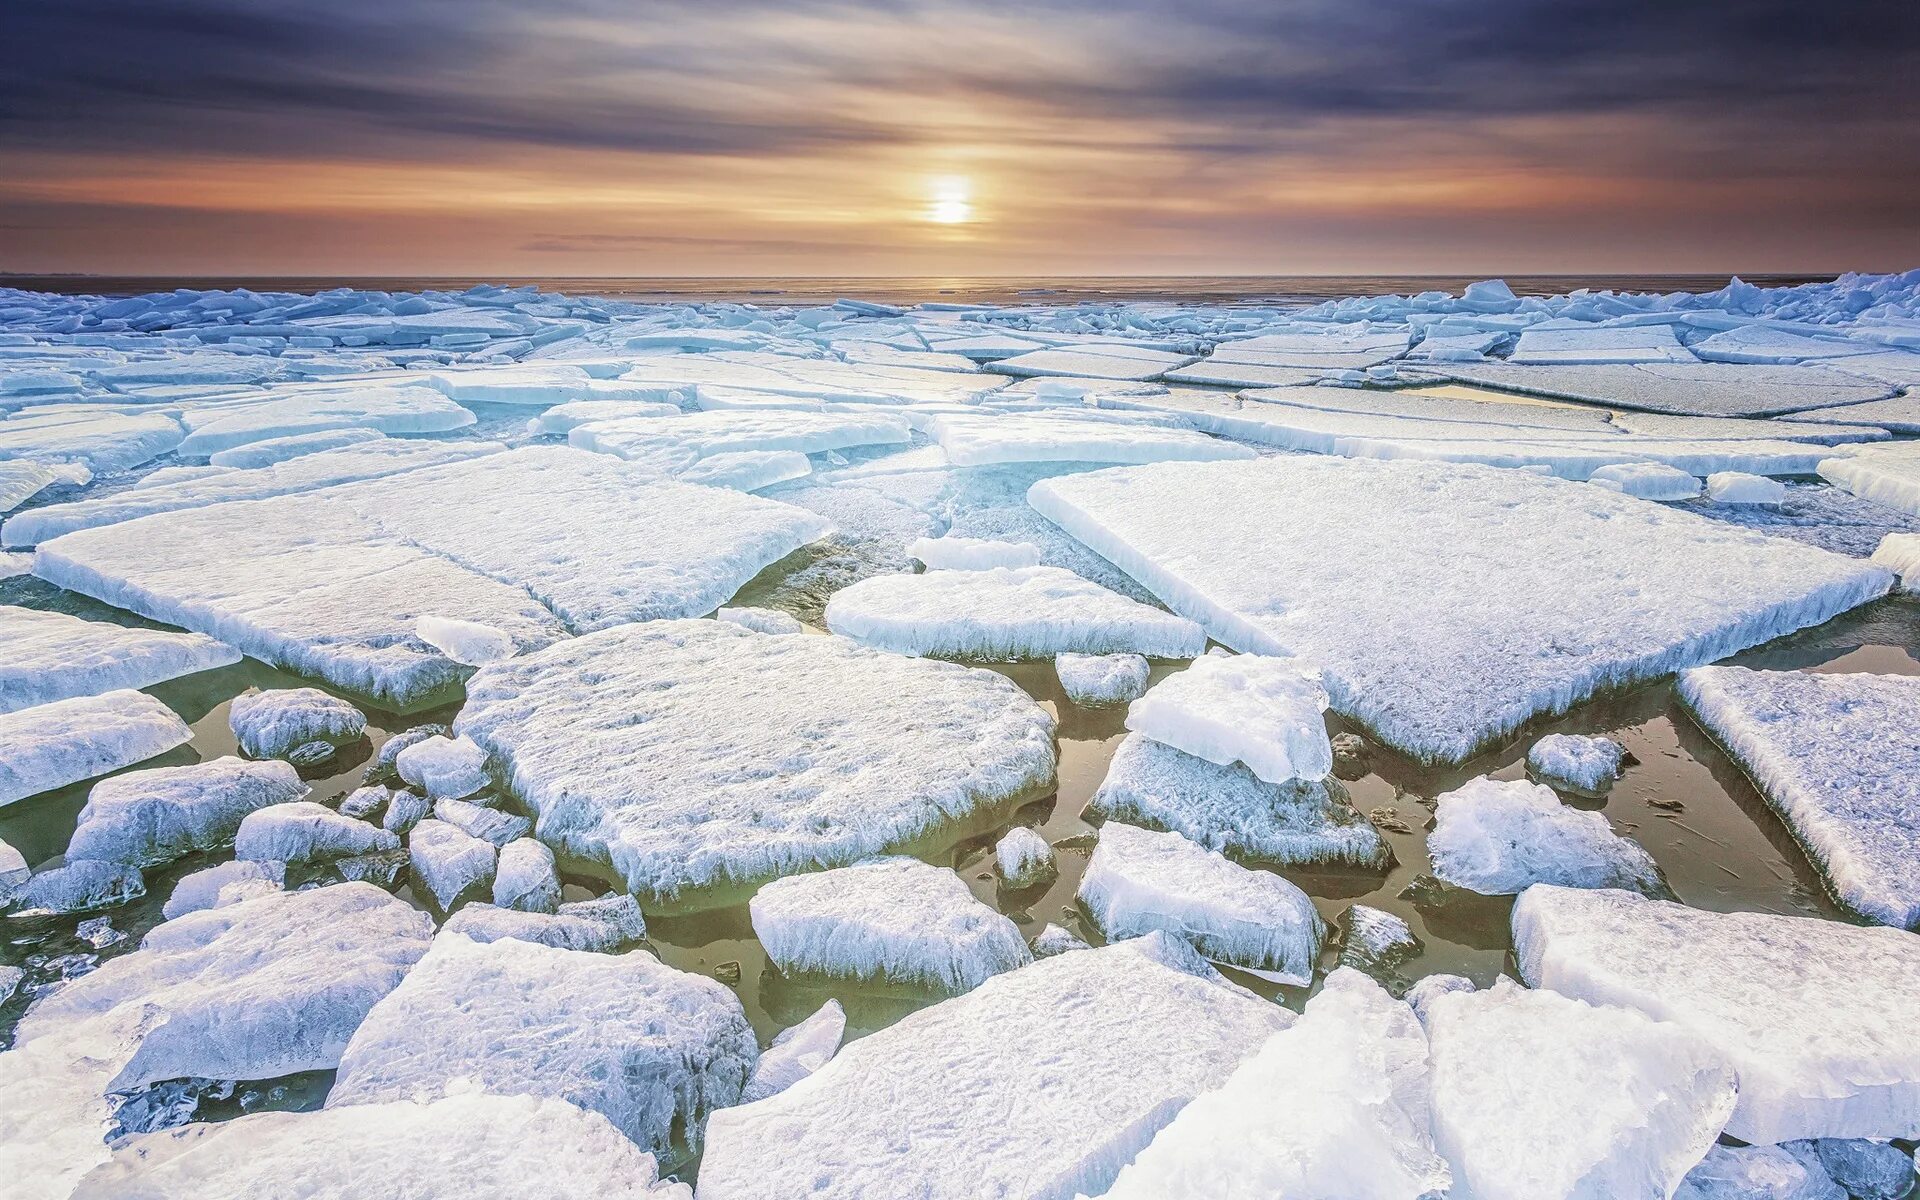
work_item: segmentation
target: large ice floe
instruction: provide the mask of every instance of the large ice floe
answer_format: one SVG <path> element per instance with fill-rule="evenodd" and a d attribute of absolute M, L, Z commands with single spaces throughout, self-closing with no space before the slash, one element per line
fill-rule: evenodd
<path fill-rule="evenodd" d="M 1432 1146 L 1427 1037 L 1410 1009 L 1356 970 L 1342 969 L 1332 973 L 1293 1026 L 1273 1036 L 1220 1087 L 1189 1103 L 1122 1172 L 1103 1196 L 1108 1200 L 1166 1200 L 1171 1197 L 1339 1197 L 1343 1200 L 1413 1200 L 1447 1191 L 1452 1173 Z"/>
<path fill-rule="evenodd" d="M 861 580 L 835 593 L 826 605 L 825 620 L 829 630 L 865 644 L 908 654 L 950 659 L 1007 660 L 1050 658 L 1063 653 L 1098 654 L 1132 653 L 1161 658 L 1188 658 L 1204 650 L 1207 636 L 1195 622 L 1122 596 L 1057 566 L 1029 566 L 880 575 Z"/>
<path fill-rule="evenodd" d="M 191 673 L 239 662 L 240 652 L 205 635 L 151 630 L 84 620 L 67 614 L 0 605 L 0 714 L 69 698 L 122 689 L 140 689 Z"/>
<path fill-rule="evenodd" d="M 1598 691 L 1707 662 L 1854 607 L 1887 592 L 1893 577 L 1881 568 L 1605 491 L 1520 471 L 1465 466 L 1286 458 L 1233 463 L 1177 463 L 1114 469 L 1041 480 L 1028 493 L 1033 506 L 1229 646 L 1245 652 L 1297 656 L 1318 666 L 1334 708 L 1368 726 L 1381 740 L 1422 760 L 1458 761 L 1509 734 L 1535 715 L 1561 712 Z M 1203 497 L 1209 521 L 1193 520 L 1193 497 Z M 1296 570 L 1270 571 L 1270 563 L 1313 564 Z"/>
<path fill-rule="evenodd" d="M 1770 1143 L 1813 1137 L 1913 1137 L 1920 1132 L 1920 996 L 1911 983 L 1920 973 L 1920 936 L 1887 927 L 1859 927 L 1826 920 L 1755 913 L 1714 913 L 1616 890 L 1583 890 L 1536 884 L 1520 897 L 1513 912 L 1514 943 L 1522 974 L 1529 984 L 1600 1005 L 1620 1005 L 1683 1027 L 1711 1045 L 1739 1074 L 1739 1103 L 1726 1132 L 1747 1142 Z"/>
<path fill-rule="evenodd" d="M 1018 462 L 1142 463 L 1172 460 L 1209 460 L 1251 458 L 1255 452 L 1248 447 L 1183 428 L 1167 428 L 1120 419 L 1133 414 L 1110 414 L 1103 420 L 1101 411 L 1080 409 L 1057 412 L 969 413 L 938 415 L 930 421 L 930 430 L 954 466 L 982 466 Z"/>
<path fill-rule="evenodd" d="M 1766 416 L 1883 399 L 1894 393 L 1889 386 L 1826 366 L 1674 362 L 1584 365 L 1525 365 L 1514 363 L 1487 363 L 1434 368 L 1434 373 L 1471 384 L 1614 407 L 1685 415 Z"/>
<path fill-rule="evenodd" d="M 716 1112 L 709 1121 L 699 1187 L 704 1200 L 796 1199 L 861 1200 L 880 1194 L 963 1200 L 984 1195 L 1069 1200 L 1078 1194 L 1099 1195 L 1189 1100 L 1222 1085 L 1246 1056 L 1296 1019 L 1291 1013 L 1228 984 L 1178 939 L 1161 934 L 1096 950 L 1070 951 L 997 976 L 972 991 L 909 1015 L 893 1026 L 853 1041 L 806 1080 L 764 1101 Z"/>
<path fill-rule="evenodd" d="M 854 862 L 1033 794 L 1051 784 L 1055 763 L 1052 718 L 1007 679 L 984 670 L 899 656 L 835 638 L 761 634 L 718 620 L 642 623 L 596 633 L 483 669 L 470 680 L 456 729 L 492 753 L 514 792 L 538 815 L 539 837 L 557 849 L 604 864 L 640 895 L 666 899 L 688 892 Z"/>
<path fill-rule="evenodd" d="M 1852 494 L 1906 513 L 1920 515 L 1920 442 L 1903 441 L 1870 448 L 1853 456 L 1827 459 L 1817 464 L 1818 474 L 1828 482 Z"/>
<path fill-rule="evenodd" d="M 1754 671 L 1736 667 L 1702 667 L 1682 674 L 1677 691 L 1699 722 L 1732 755 L 1808 853 L 1838 899 L 1853 910 L 1884 924 L 1920 931 L 1920 678 L 1888 675 Z"/>
<path fill-rule="evenodd" d="M 162 702 L 144 693 L 123 689 L 92 696 L 83 696 L 0 714 L 0 805 L 137 764 L 188 742 L 193 735 L 185 722 Z"/>
<path fill-rule="evenodd" d="M 557 1097 L 604 1116 L 641 1148 L 664 1154 L 677 1145 L 696 1148 L 709 1111 L 734 1103 L 750 1075 L 759 1050 L 738 999 L 722 983 L 667 967 L 646 953 L 611 955 L 560 949 L 512 938 L 480 943 L 455 934 L 442 934 L 399 986 L 373 1007 L 346 1047 L 327 1107 L 434 1098 L 476 1089 L 498 1094 Z"/>
<path fill-rule="evenodd" d="M 118 1149 L 112 1161 L 87 1174 L 72 1193 L 73 1200 L 257 1200 L 270 1196 L 303 1200 L 370 1200 L 375 1197 L 457 1197 L 466 1200 L 692 1200 L 686 1184 L 659 1182 L 655 1159 L 628 1140 L 602 1116 L 559 1100 L 474 1092 L 423 1103 L 405 1100 L 304 1113 L 264 1112 L 217 1124 L 198 1124 L 143 1136 Z"/>
<path fill-rule="evenodd" d="M 243 446 L 293 436 L 344 430 L 365 430 L 383 434 L 415 434 L 444 432 L 474 424 L 476 415 L 428 387 L 402 385 L 341 389 L 323 388 L 278 395 L 261 402 L 213 410 L 205 420 L 188 420 L 191 431 L 177 449 L 182 457 L 208 457 Z"/>
<path fill-rule="evenodd" d="M 1305 892 L 1275 873 L 1245 868 L 1173 832 L 1153 832 L 1114 821 L 1104 825 L 1079 887 L 1078 900 L 1098 928 L 1112 941 L 1161 930 L 1186 938 L 1202 956 L 1278 982 L 1304 986 L 1311 981 L 1325 926 Z"/>
<path fill-rule="evenodd" d="M 954 992 L 968 991 L 995 974 L 1030 963 L 1029 947 L 1012 921 L 977 899 L 955 872 L 905 857 L 890 857 L 839 868 L 774 880 L 761 888 L 750 903 L 753 928 L 771 961 L 785 973 L 836 977 Z"/>
<path fill-rule="evenodd" d="M 19 1023 L 14 1049 L 0 1054 L 0 1165 L 14 1194 L 26 1200 L 66 1197 L 76 1176 L 105 1159 L 115 1106 L 110 1093 L 131 1093 L 155 1083 L 177 1079 L 260 1080 L 336 1066 L 356 1026 L 429 947 L 431 919 L 369 883 L 346 883 L 308 891 L 275 893 L 183 916 L 153 929 L 136 952 L 119 956 L 41 999 Z"/>
<path fill-rule="evenodd" d="M 1454 1170 L 1456 1193 L 1487 1200 L 1664 1200 L 1713 1144 L 1736 1106 L 1736 1071 L 1710 1041 L 1685 1028 L 1623 1008 L 1589 1004 L 1548 991 L 1530 991 L 1502 978 L 1490 990 L 1452 992 L 1431 1001 L 1423 1015 L 1431 1046 L 1433 1138 Z"/>
<path fill-rule="evenodd" d="M 1483 776 L 1437 798 L 1434 827 L 1427 839 L 1436 875 L 1444 881 L 1487 895 L 1519 894 L 1536 882 L 1588 888 L 1624 888 L 1655 896 L 1667 890 L 1652 857 L 1640 845 L 1613 832 L 1604 814 L 1566 806 L 1549 787 L 1521 780 L 1504 782 Z"/>

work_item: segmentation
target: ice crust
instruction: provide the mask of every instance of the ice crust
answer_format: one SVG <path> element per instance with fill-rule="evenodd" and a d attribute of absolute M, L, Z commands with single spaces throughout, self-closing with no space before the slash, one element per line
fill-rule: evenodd
<path fill-rule="evenodd" d="M 1250 654 L 1205 656 L 1158 683 L 1128 707 L 1126 728 L 1218 766 L 1241 762 L 1260 780 L 1278 785 L 1296 780 L 1311 783 L 1325 778 L 1332 770 L 1332 750 L 1322 715 L 1329 703 L 1318 670 L 1287 658 Z"/>
<path fill-rule="evenodd" d="M 1892 577 L 1877 567 L 1603 491 L 1522 472 L 1471 467 L 1293 458 L 1217 464 L 1160 464 L 1044 479 L 1028 492 L 1033 506 L 1229 646 L 1245 652 L 1299 656 L 1318 665 L 1335 709 L 1364 723 L 1381 741 L 1425 761 L 1460 761 L 1539 714 L 1562 712 L 1595 692 L 1692 666 L 1830 617 L 1886 592 Z M 1192 496 L 1205 496 L 1211 521 L 1197 525 L 1188 512 Z M 1313 571 L 1273 572 L 1265 564 L 1308 561 L 1322 564 Z"/>
<path fill-rule="evenodd" d="M 84 620 L 64 613 L 0 606 L 0 714 L 56 701 L 124 689 L 140 689 L 178 677 L 240 661 L 239 651 L 204 635 L 158 631 Z"/>
<path fill-rule="evenodd" d="M 1054 775 L 1053 721 L 1006 678 L 985 671 L 869 650 L 839 638 L 766 635 L 714 620 L 643 623 L 590 635 L 483 669 L 472 678 L 456 728 L 493 754 L 512 790 L 538 815 L 538 836 L 557 850 L 609 865 L 637 894 L 659 898 L 854 862 L 1048 786 Z"/>
<path fill-rule="evenodd" d="M 247 762 L 230 756 L 195 765 L 129 772 L 93 785 L 66 851 L 67 860 L 95 859 L 142 867 L 166 863 L 194 851 L 212 849 L 232 841 L 246 816 L 263 808 L 300 799 L 310 791 L 291 765 L 279 761 Z"/>
<path fill-rule="evenodd" d="M 142 762 L 189 741 L 193 735 L 183 720 L 159 700 L 134 690 L 114 690 L 99 695 L 76 697 L 0 715 L 0 806 Z"/>
<path fill-rule="evenodd" d="M 1604 814 L 1569 807 L 1548 787 L 1522 780 L 1505 782 L 1482 776 L 1436 798 L 1435 825 L 1427 840 L 1436 875 L 1444 881 L 1487 895 L 1517 895 L 1536 882 L 1583 888 L 1624 888 L 1651 895 L 1664 895 L 1667 889 L 1651 856 L 1634 841 L 1615 835 Z"/>

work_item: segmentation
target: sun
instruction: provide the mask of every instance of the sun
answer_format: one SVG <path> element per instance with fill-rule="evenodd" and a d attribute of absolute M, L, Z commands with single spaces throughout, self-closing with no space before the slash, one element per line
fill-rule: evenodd
<path fill-rule="evenodd" d="M 924 220 L 935 224 L 952 225 L 968 223 L 973 219 L 974 213 L 971 197 L 972 190 L 970 181 L 964 177 L 944 176 L 931 180 L 930 199 L 924 214 Z"/>

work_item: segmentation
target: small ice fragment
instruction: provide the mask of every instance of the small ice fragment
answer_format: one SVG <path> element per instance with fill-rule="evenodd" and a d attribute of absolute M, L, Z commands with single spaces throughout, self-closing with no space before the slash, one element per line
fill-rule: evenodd
<path fill-rule="evenodd" d="M 382 827 L 403 837 L 431 813 L 433 805 L 431 800 L 419 793 L 397 788 L 390 795 L 385 813 L 381 821 Z"/>
<path fill-rule="evenodd" d="M 144 883 L 139 869 L 121 864 L 95 860 L 81 860 L 64 866 L 44 871 L 31 877 L 18 894 L 15 904 L 23 912 L 72 913 L 114 907 L 145 895 Z"/>
<path fill-rule="evenodd" d="M 1356 903 L 1346 911 L 1341 945 L 1340 964 L 1371 974 L 1389 970 L 1420 952 L 1422 944 L 1404 919 L 1387 911 Z"/>
<path fill-rule="evenodd" d="M 1626 752 L 1621 744 L 1607 737 L 1554 734 L 1540 738 L 1529 751 L 1527 761 L 1528 770 L 1537 778 L 1546 783 L 1593 795 L 1603 792 L 1621 772 Z"/>
<path fill-rule="evenodd" d="M 235 858 L 262 862 L 309 863 L 397 848 L 400 843 L 396 834 L 343 815 L 316 802 L 302 800 L 278 804 L 249 813 L 239 824 L 235 844 Z"/>
<path fill-rule="evenodd" d="M 1604 814 L 1576 809 L 1563 804 L 1550 788 L 1525 781 L 1499 781 L 1483 776 L 1437 798 L 1436 824 L 1427 841 L 1437 877 L 1447 882 L 1486 895 L 1516 895 L 1537 882 L 1588 888 L 1625 888 L 1660 897 L 1668 892 L 1653 858 L 1639 844 L 1614 833 Z"/>
<path fill-rule="evenodd" d="M 1805 1161 L 1782 1146 L 1730 1146 L 1717 1144 L 1709 1149 L 1704 1159 L 1683 1178 L 1672 1200 L 1847 1200 L 1847 1195 L 1816 1161 Z"/>
<path fill-rule="evenodd" d="M 354 705 L 312 687 L 252 693 L 238 697 L 231 704 L 229 723 L 243 753 L 254 759 L 278 758 L 297 747 L 315 740 L 342 747 L 357 740 L 364 733 L 366 718 Z"/>
<path fill-rule="evenodd" d="M 1317 672 L 1290 658 L 1244 655 L 1207 655 L 1157 684 L 1129 706 L 1126 728 L 1214 764 L 1243 763 L 1260 779 L 1270 783 L 1324 779 L 1332 770 L 1332 750 L 1322 715 L 1330 702 Z"/>
<path fill-rule="evenodd" d="M 1714 502 L 1733 505 L 1778 505 L 1785 500 L 1786 488 L 1782 482 L 1761 476 L 1735 471 L 1724 471 L 1711 474 L 1707 479 L 1707 497 Z"/>
<path fill-rule="evenodd" d="M 354 790 L 341 800 L 338 810 L 344 815 L 357 819 L 379 822 L 387 807 L 394 789 L 378 786 L 366 786 Z"/>
<path fill-rule="evenodd" d="M 451 738 L 435 736 L 424 739 L 402 750 L 395 758 L 396 771 L 405 782 L 424 791 L 435 800 L 464 798 L 487 787 L 491 781 L 486 768 L 487 756 L 484 750 L 468 737 Z"/>
<path fill-rule="evenodd" d="M 450 911 L 461 898 L 492 883 L 496 869 L 497 849 L 490 843 L 474 837 L 453 825 L 437 819 L 424 819 L 414 826 L 408 838 L 413 881 L 424 887 L 442 912 Z"/>
<path fill-rule="evenodd" d="M 499 848 L 530 833 L 532 824 L 529 819 L 466 800 L 443 799 L 434 802 L 433 814 L 438 820 L 451 824 L 472 836 L 486 841 Z"/>
<path fill-rule="evenodd" d="M 1077 935 L 1057 924 L 1049 923 L 1031 940 L 1030 949 L 1036 959 L 1046 958 L 1071 951 L 1091 948 L 1088 943 Z"/>
<path fill-rule="evenodd" d="M 1028 827 L 1015 827 L 1007 832 L 995 846 L 995 859 L 1000 875 L 1010 888 L 1024 888 L 1054 875 L 1057 871 L 1053 848 L 1043 836 Z"/>
<path fill-rule="evenodd" d="M 1701 495 L 1701 481 L 1688 472 L 1659 463 L 1644 462 L 1606 465 L 1593 470 L 1588 482 L 1643 499 L 1657 501 L 1674 501 L 1690 499 Z"/>
<path fill-rule="evenodd" d="M 1793 1156 L 1816 1178 L 1823 1174 L 1854 1200 L 1902 1200 L 1910 1195 L 1916 1186 L 1915 1159 L 1899 1147 L 1881 1140 L 1825 1138 L 1785 1143 L 1781 1148 Z"/>
<path fill-rule="evenodd" d="M 1010 542 L 949 535 L 937 538 L 918 538 L 907 547 L 907 555 L 920 561 L 928 570 L 985 570 L 1000 567 L 1023 567 L 1040 565 L 1042 552 L 1039 546 L 1029 542 Z"/>
<path fill-rule="evenodd" d="M 1089 655 L 1068 652 L 1056 655 L 1055 668 L 1064 693 L 1076 704 L 1093 707 L 1127 703 L 1139 698 L 1146 690 L 1150 669 L 1147 659 L 1137 654 Z"/>
<path fill-rule="evenodd" d="M 467 666 L 482 666 L 508 658 L 518 651 L 511 634 L 483 623 L 433 615 L 423 615 L 418 618 L 416 629 L 419 637 L 443 653 L 454 662 Z"/>
<path fill-rule="evenodd" d="M 844 1009 L 838 1000 L 828 999 L 819 1010 L 801 1022 L 780 1032 L 769 1047 L 761 1053 L 740 1100 L 743 1105 L 775 1095 L 810 1075 L 830 1060 L 841 1044 L 847 1022 Z"/>
<path fill-rule="evenodd" d="M 497 907 L 535 913 L 554 913 L 560 901 L 561 888 L 552 851 L 534 838 L 521 837 L 501 848 L 493 888 L 493 901 Z"/>

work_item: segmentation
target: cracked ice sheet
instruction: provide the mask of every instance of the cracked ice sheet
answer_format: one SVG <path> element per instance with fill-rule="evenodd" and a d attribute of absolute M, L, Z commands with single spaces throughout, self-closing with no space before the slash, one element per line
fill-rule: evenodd
<path fill-rule="evenodd" d="M 929 432 L 937 439 L 953 466 L 969 467 L 1021 462 L 1142 463 L 1167 460 L 1212 460 L 1254 457 L 1254 450 L 1187 429 L 1159 428 L 1128 421 L 1137 414 L 1117 413 L 1114 420 L 1101 419 L 1097 409 L 1072 415 L 1032 412 L 997 415 L 941 415 L 931 419 Z"/>
<path fill-rule="evenodd" d="M 363 428 L 387 434 L 441 433 L 476 423 L 474 414 L 429 387 L 399 385 L 304 391 L 223 411 L 212 420 L 188 421 L 191 431 L 178 449 L 183 457 L 200 457 L 266 439 L 349 428 Z"/>
<path fill-rule="evenodd" d="M 1814 421 L 1835 424 L 1853 424 L 1884 429 L 1902 435 L 1920 434 L 1920 395 L 1906 393 L 1892 398 L 1818 410 L 1807 414 L 1790 414 L 1777 419 L 1786 422 Z"/>
<path fill-rule="evenodd" d="M 1695 362 L 1695 357 L 1677 339 L 1671 326 L 1659 325 L 1636 327 L 1582 325 L 1536 326 L 1521 333 L 1508 362 L 1528 365 L 1669 362 Z"/>
<path fill-rule="evenodd" d="M 1052 717 L 1005 678 L 991 672 L 868 649 L 839 638 L 765 635 L 717 621 L 673 621 L 621 626 L 483 669 L 471 679 L 455 729 L 484 746 L 506 770 L 513 791 L 539 816 L 538 835 L 557 849 L 609 865 L 636 894 L 661 898 L 856 861 L 1033 793 L 1053 781 Z"/>
<path fill-rule="evenodd" d="M 191 740 L 191 731 L 180 717 L 158 700 L 135 690 L 117 690 L 94 696 L 81 696 L 0 715 L 0 806 L 142 762 Z"/>
<path fill-rule="evenodd" d="M 1754 671 L 1733 667 L 1703 667 L 1683 673 L 1677 691 L 1697 719 L 1736 760 L 1803 846 L 1841 903 L 1875 921 L 1906 929 L 1920 929 L 1920 725 L 1920 678 L 1863 674 L 1812 674 Z"/>
<path fill-rule="evenodd" d="M 1099 949 L 1070 952 L 996 976 L 964 995 L 921 1010 L 888 1028 L 851 1042 L 807 1080 L 764 1101 L 716 1112 L 709 1122 L 700 1182 L 701 1200 L 847 1200 L 910 1195 L 923 1200 L 967 1200 L 985 1195 L 1050 1200 L 1101 1194 L 1120 1170 L 1193 1098 L 1221 1086 L 1245 1057 L 1295 1020 L 1293 1014 L 1227 983 L 1178 939 L 1160 934 Z"/>
<path fill-rule="evenodd" d="M 1567 365 L 1530 366 L 1506 363 L 1423 366 L 1402 374 L 1423 379 L 1444 378 L 1470 384 L 1625 408 L 1685 415 L 1763 416 L 1887 398 L 1894 388 L 1823 366 L 1678 363 Z"/>
<path fill-rule="evenodd" d="M 118 689 L 138 689 L 192 673 L 240 661 L 238 650 L 200 634 L 158 631 L 84 620 L 67 614 L 0 605 L 0 713 Z"/>
<path fill-rule="evenodd" d="M 1302 657 L 1320 665 L 1335 708 L 1369 727 L 1381 740 L 1425 762 L 1460 762 L 1538 715 L 1563 712 L 1596 692 L 1701 664 L 1836 615 L 1888 591 L 1890 572 L 1808 547 L 1771 539 L 1607 491 L 1519 471 L 1433 464 L 1285 457 L 1233 463 L 1159 464 L 1043 480 L 1028 492 L 1033 506 L 1237 651 Z M 1209 522 L 1193 521 L 1194 499 L 1203 498 Z M 1277 574 L 1263 564 L 1301 564 Z"/>
<path fill-rule="evenodd" d="M 1005 378 L 964 372 L 883 365 L 845 363 L 829 359 L 807 359 L 761 352 L 721 352 L 706 354 L 666 355 L 637 359 L 622 379 L 671 386 L 718 386 L 827 402 L 885 404 L 971 402 L 1006 385 Z"/>
<path fill-rule="evenodd" d="M 51 581 L 153 618 L 210 633 L 256 657 L 404 708 L 436 695 L 469 673 L 416 635 L 420 615 L 452 616 L 500 628 L 524 652 L 566 634 L 623 622 L 710 612 L 764 567 L 826 532 L 827 522 L 804 511 L 737 493 L 662 481 L 615 459 L 559 448 L 533 448 L 312 493 L 181 511 L 70 535 L 40 546 L 35 568 Z"/>
<path fill-rule="evenodd" d="M 1196 356 L 1121 344 L 1085 344 L 1032 351 L 993 362 L 987 368 L 994 373 L 1018 376 L 1052 376 L 1137 381 L 1159 379 L 1165 372 L 1186 366 L 1196 361 Z"/>
<path fill-rule="evenodd" d="M 694 459 L 721 453 L 788 450 L 807 454 L 865 446 L 905 444 L 912 438 L 911 426 L 900 416 L 883 412 L 819 413 L 788 410 L 760 411 L 737 409 L 583 423 L 567 433 L 570 446 L 679 470 Z"/>
<path fill-rule="evenodd" d="M 1362 369 L 1393 359 L 1406 352 L 1412 333 L 1407 329 L 1349 329 L 1335 327 L 1268 334 L 1219 344 L 1204 360 L 1164 373 L 1169 382 L 1247 387 L 1260 387 L 1308 384 L 1319 375 L 1331 371 Z"/>

